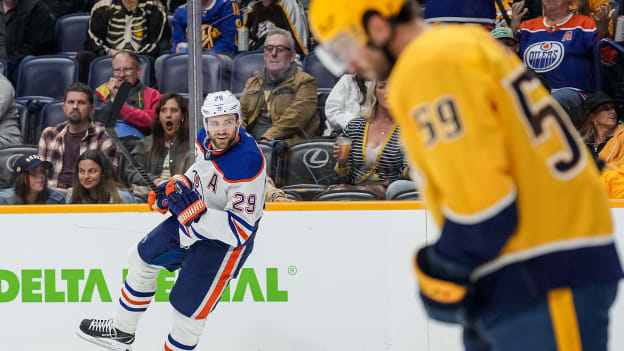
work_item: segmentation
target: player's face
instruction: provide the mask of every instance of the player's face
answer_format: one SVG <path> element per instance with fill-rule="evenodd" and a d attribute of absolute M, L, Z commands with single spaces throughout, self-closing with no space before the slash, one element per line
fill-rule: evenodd
<path fill-rule="evenodd" d="M 29 180 L 29 187 L 30 192 L 38 194 L 44 190 L 46 181 L 47 169 L 41 164 L 36 167 L 32 169 L 28 172 Z"/>
<path fill-rule="evenodd" d="M 615 106 L 609 102 L 608 104 L 604 104 L 599 106 L 593 111 L 592 115 L 592 119 L 596 124 L 596 125 L 606 129 L 611 129 L 616 127 L 617 123 L 617 114 L 615 110 Z"/>
<path fill-rule="evenodd" d="M 81 185 L 84 189 L 89 190 L 94 189 L 99 184 L 101 176 L 101 167 L 95 162 L 91 160 L 86 159 L 80 161 L 78 165 L 78 175 L 79 181 Z"/>
<path fill-rule="evenodd" d="M 67 95 L 63 104 L 63 110 L 68 119 L 69 123 L 75 125 L 84 123 L 88 121 L 89 117 L 93 110 L 93 105 L 89 101 L 88 95 L 82 92 L 75 92 L 69 91 Z"/>
<path fill-rule="evenodd" d="M 239 124 L 237 114 L 229 114 L 208 118 L 206 122 L 208 135 L 211 140 L 213 145 L 213 149 L 217 150 L 228 149 L 236 140 Z"/>
<path fill-rule="evenodd" d="M 387 79 L 391 71 L 392 67 L 385 56 L 382 51 L 376 48 L 368 47 L 364 47 L 357 45 L 357 48 L 352 56 L 348 58 L 348 64 L 347 69 L 349 73 L 358 73 L 369 80 L 383 80 Z"/>
<path fill-rule="evenodd" d="M 136 63 L 133 60 L 130 55 L 124 54 L 119 54 L 114 57 L 113 62 L 113 76 L 117 79 L 122 82 L 129 82 L 132 86 L 136 84 L 142 71 L 140 66 L 137 67 Z"/>
<path fill-rule="evenodd" d="M 177 135 L 181 127 L 182 123 L 182 115 L 180 107 L 175 99 L 171 98 L 162 106 L 158 112 L 159 114 L 159 120 L 162 127 L 165 133 L 165 139 L 169 140 L 173 140 Z"/>
<path fill-rule="evenodd" d="M 270 75 L 276 76 L 288 69 L 295 59 L 295 53 L 293 49 L 289 47 L 288 41 L 286 37 L 280 34 L 276 34 L 269 37 L 265 40 L 264 55 L 265 66 Z"/>

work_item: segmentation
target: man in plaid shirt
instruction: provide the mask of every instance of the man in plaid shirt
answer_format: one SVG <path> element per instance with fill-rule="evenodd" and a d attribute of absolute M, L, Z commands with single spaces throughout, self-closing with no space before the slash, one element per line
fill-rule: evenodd
<path fill-rule="evenodd" d="M 117 167 L 116 149 L 110 135 L 106 132 L 103 124 L 94 122 L 89 118 L 94 109 L 92 89 L 79 82 L 72 84 L 66 89 L 63 106 L 63 110 L 68 120 L 53 127 L 49 127 L 43 130 L 38 147 L 39 154 L 42 159 L 50 162 L 54 165 L 48 179 L 49 187 L 60 192 L 66 196 L 73 183 L 74 174 L 78 157 L 87 150 L 98 149 L 108 156 L 115 167 Z"/>

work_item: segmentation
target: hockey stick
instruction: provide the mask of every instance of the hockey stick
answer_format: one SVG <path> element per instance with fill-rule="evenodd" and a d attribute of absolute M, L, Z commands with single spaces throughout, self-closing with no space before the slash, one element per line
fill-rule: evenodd
<path fill-rule="evenodd" d="M 508 15 L 506 10 L 501 0 L 495 0 L 495 3 L 501 12 L 501 14 L 505 21 L 510 28 L 511 25 L 511 19 Z"/>
<path fill-rule="evenodd" d="M 115 130 L 115 126 L 117 118 L 129 94 L 131 87 L 130 83 L 124 81 L 119 88 L 111 106 L 109 113 L 104 123 L 105 129 L 110 136 L 117 149 L 137 172 L 150 188 L 153 191 L 159 196 L 163 193 L 155 184 L 144 169 L 138 164 L 127 149 L 120 140 Z"/>

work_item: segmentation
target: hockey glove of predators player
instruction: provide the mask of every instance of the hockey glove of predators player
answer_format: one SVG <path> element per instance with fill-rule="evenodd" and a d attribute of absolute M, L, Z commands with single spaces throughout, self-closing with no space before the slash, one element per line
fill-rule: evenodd
<path fill-rule="evenodd" d="M 154 191 L 150 191 L 148 195 L 148 205 L 151 210 L 155 210 L 163 214 L 167 213 L 168 209 L 168 203 L 167 198 L 164 194 L 167 186 L 167 182 L 163 182 L 157 186 L 161 191 L 162 193 L 159 197 Z"/>
<path fill-rule="evenodd" d="M 434 246 L 426 246 L 418 251 L 415 257 L 414 265 L 420 288 L 420 296 L 429 317 L 442 322 L 453 323 L 460 323 L 473 308 L 472 301 L 474 294 L 474 289 L 469 281 L 469 276 L 472 269 L 463 265 L 449 260 L 441 256 L 435 251 Z"/>
<path fill-rule="evenodd" d="M 192 222 L 197 222 L 202 215 L 208 211 L 205 204 L 200 198 L 197 192 L 195 191 L 189 178 L 181 174 L 177 174 L 170 179 L 166 186 L 166 192 L 169 208 L 177 218 L 180 224 L 185 226 Z"/>

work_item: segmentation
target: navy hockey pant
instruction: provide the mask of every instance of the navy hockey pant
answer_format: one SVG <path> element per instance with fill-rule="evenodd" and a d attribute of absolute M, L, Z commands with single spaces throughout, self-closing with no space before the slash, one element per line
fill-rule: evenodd
<path fill-rule="evenodd" d="M 475 322 L 464 326 L 464 344 L 467 351 L 607 351 L 609 316 L 609 310 L 616 297 L 618 282 L 605 283 L 568 288 L 553 289 L 526 304 L 507 311 L 493 311 L 477 313 Z"/>
<path fill-rule="evenodd" d="M 164 344 L 164 351 L 178 351 L 191 350 L 197 345 L 208 314 L 214 309 L 231 278 L 235 278 L 253 247 L 253 234 L 242 247 L 232 247 L 216 240 L 202 240 L 185 249 L 179 247 L 179 223 L 175 217 L 169 217 L 142 239 L 137 246 L 132 248 L 129 255 L 129 270 L 121 292 L 118 310 L 113 324 L 116 328 L 129 333 L 134 333 L 142 313 L 146 311 L 156 291 L 156 278 L 163 267 L 171 271 L 180 269 L 177 279 L 170 293 L 170 302 L 173 307 L 173 327 Z"/>
<path fill-rule="evenodd" d="M 175 217 L 170 217 L 149 233 L 138 245 L 138 252 L 142 260 L 151 265 L 161 266 L 171 271 L 181 268 L 177 280 L 170 294 L 170 302 L 179 312 L 188 317 L 199 319 L 205 318 L 216 305 L 230 279 L 237 276 L 240 269 L 253 248 L 253 240 L 248 241 L 245 246 L 235 248 L 216 240 L 208 240 L 198 241 L 189 248 L 185 249 L 179 247 L 179 223 Z"/>

